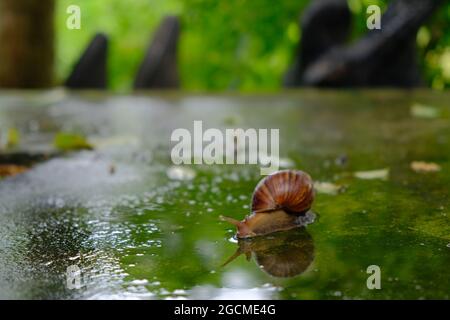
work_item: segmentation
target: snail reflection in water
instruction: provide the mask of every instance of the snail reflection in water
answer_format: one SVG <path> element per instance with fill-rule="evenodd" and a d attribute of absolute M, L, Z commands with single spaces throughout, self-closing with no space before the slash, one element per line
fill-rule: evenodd
<path fill-rule="evenodd" d="M 228 217 L 221 216 L 221 219 L 231 223 L 237 227 L 237 238 L 248 238 L 268 234 L 279 231 L 287 230 L 304 225 L 308 219 L 306 214 L 311 207 L 314 197 L 314 191 L 312 179 L 307 173 L 297 170 L 283 170 L 268 176 L 259 182 L 255 189 L 252 198 L 252 214 L 246 217 L 242 222 Z"/>
<path fill-rule="evenodd" d="M 247 239 L 238 239 L 239 249 L 222 265 L 225 266 L 243 253 L 249 261 L 253 255 L 258 266 L 267 273 L 275 277 L 292 277 L 301 274 L 307 269 L 314 259 L 314 247 L 313 240 L 305 228 L 298 228 L 283 232 L 279 232 L 264 236 Z"/>
<path fill-rule="evenodd" d="M 314 221 L 316 215 L 310 209 L 314 199 L 314 191 L 312 179 L 307 173 L 297 170 L 283 170 L 268 176 L 258 183 L 252 197 L 252 213 L 242 221 L 226 217 L 221 217 L 222 220 L 230 222 L 237 227 L 238 249 L 224 264 L 224 266 L 240 255 L 245 254 L 248 261 L 253 254 L 258 265 L 269 274 L 278 277 L 291 277 L 304 272 L 314 259 L 314 248 L 312 238 L 306 231 L 304 226 Z"/>

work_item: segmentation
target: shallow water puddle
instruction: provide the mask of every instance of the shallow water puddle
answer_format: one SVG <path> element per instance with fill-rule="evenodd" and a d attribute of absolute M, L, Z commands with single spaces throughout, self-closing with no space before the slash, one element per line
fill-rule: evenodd
<path fill-rule="evenodd" d="M 447 274 L 450 257 L 450 201 L 448 195 L 450 161 L 450 94 L 415 92 L 389 92 L 383 100 L 378 100 L 379 92 L 339 93 L 301 91 L 277 96 L 215 97 L 170 95 L 157 97 L 136 96 L 72 95 L 58 93 L 58 99 L 48 99 L 49 93 L 23 97 L 13 93 L 0 95 L 0 126 L 19 128 L 21 139 L 18 149 L 22 152 L 51 152 L 55 133 L 63 131 L 84 134 L 95 149 L 66 154 L 41 162 L 25 173 L 0 180 L 0 298 L 176 299 L 199 298 L 265 299 L 270 298 L 301 299 L 319 298 L 340 299 L 371 298 L 449 298 L 450 279 Z M 223 214 L 240 220 L 250 212 L 251 194 L 261 177 L 258 166 L 227 165 L 174 167 L 170 160 L 170 134 L 173 129 L 191 127 L 194 120 L 202 120 L 208 127 L 225 128 L 231 125 L 227 119 L 239 119 L 239 127 L 279 128 L 283 166 L 305 170 L 313 176 L 319 190 L 313 208 L 317 220 L 306 227 L 247 241 L 231 241 L 235 230 L 217 217 Z M 366 285 L 369 265 L 379 265 L 382 276 L 382 290 L 369 290 Z M 411 115 L 410 106 L 415 102 L 433 106 L 438 112 L 436 118 Z M 413 171 L 410 164 L 417 160 L 438 165 L 440 170 Z M 389 175 L 369 171 L 389 167 Z M 355 172 L 363 172 L 363 178 L 355 177 Z M 235 258 L 222 267 L 229 257 Z"/>

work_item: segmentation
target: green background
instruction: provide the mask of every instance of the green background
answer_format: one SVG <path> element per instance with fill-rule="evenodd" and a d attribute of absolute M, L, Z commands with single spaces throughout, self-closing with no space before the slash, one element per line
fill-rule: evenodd
<path fill-rule="evenodd" d="M 111 39 L 108 66 L 109 70 L 109 87 L 117 91 L 126 91 L 131 88 L 132 82 L 153 33 L 164 16 L 170 14 L 180 15 L 182 23 L 182 29 L 179 50 L 179 66 L 183 89 L 198 91 L 214 90 L 271 91 L 281 88 L 281 79 L 293 59 L 296 48 L 301 40 L 301 31 L 298 25 L 298 18 L 309 2 L 304 0 L 230 0 L 226 1 L 206 0 L 135 0 L 131 1 L 119 0 L 100 1 L 84 0 L 58 0 L 56 11 L 57 43 L 57 56 L 56 69 L 58 81 L 63 81 L 90 40 L 96 32 L 105 32 Z M 420 62 L 427 86 L 437 89 L 450 87 L 450 2 L 443 5 L 428 23 L 419 30 L 417 38 Z M 352 34 L 348 42 L 353 41 L 366 32 L 366 7 L 371 4 L 378 4 L 384 11 L 389 1 L 371 0 L 347 0 L 354 17 Z M 81 30 L 69 30 L 66 26 L 66 21 L 69 16 L 66 12 L 67 6 L 75 4 L 81 7 Z"/>

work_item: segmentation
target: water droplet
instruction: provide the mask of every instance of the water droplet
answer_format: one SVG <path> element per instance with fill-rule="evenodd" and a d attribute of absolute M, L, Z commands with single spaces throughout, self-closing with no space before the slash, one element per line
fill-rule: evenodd
<path fill-rule="evenodd" d="M 174 180 L 191 180 L 196 176 L 196 172 L 190 168 L 177 166 L 172 166 L 166 172 L 169 179 Z"/>
<path fill-rule="evenodd" d="M 160 289 L 160 294 L 162 295 L 166 295 L 170 293 L 167 289 L 163 288 Z"/>
<path fill-rule="evenodd" d="M 131 284 L 136 285 L 144 285 L 148 283 L 148 280 L 144 279 L 141 280 L 137 279 L 132 281 L 131 280 Z"/>
<path fill-rule="evenodd" d="M 186 293 L 186 291 L 182 289 L 177 289 L 173 291 L 173 294 L 176 295 L 185 295 Z"/>
<path fill-rule="evenodd" d="M 238 243 L 238 241 L 234 236 L 230 238 L 227 240 L 232 243 Z"/>

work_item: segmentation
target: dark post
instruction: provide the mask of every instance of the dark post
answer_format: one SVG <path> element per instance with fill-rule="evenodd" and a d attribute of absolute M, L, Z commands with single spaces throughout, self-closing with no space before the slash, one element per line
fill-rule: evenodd
<path fill-rule="evenodd" d="M 306 59 L 293 68 L 294 72 L 287 75 L 286 85 L 342 87 L 376 86 L 412 87 L 421 85 L 422 81 L 417 63 L 415 39 L 418 29 L 433 13 L 443 1 L 439 0 L 393 0 L 382 17 L 381 22 L 381 30 L 371 30 L 356 43 L 349 46 L 339 45 L 332 46 L 320 54 L 312 61 Z M 307 57 L 307 52 L 312 50 L 308 47 L 312 41 L 303 43 L 300 52 L 300 57 Z M 317 32 L 311 37 L 323 38 Z M 320 15 L 325 19 L 325 14 Z"/>
<path fill-rule="evenodd" d="M 134 84 L 134 89 L 165 88 L 179 88 L 179 79 L 177 67 L 177 48 L 180 29 L 180 25 L 178 17 L 172 16 L 167 16 L 160 25 L 154 36 L 150 46 L 136 76 Z"/>
<path fill-rule="evenodd" d="M 108 38 L 103 34 L 96 34 L 74 67 L 72 72 L 69 76 L 65 83 L 66 87 L 74 89 L 105 89 L 107 85 L 107 58 Z"/>

